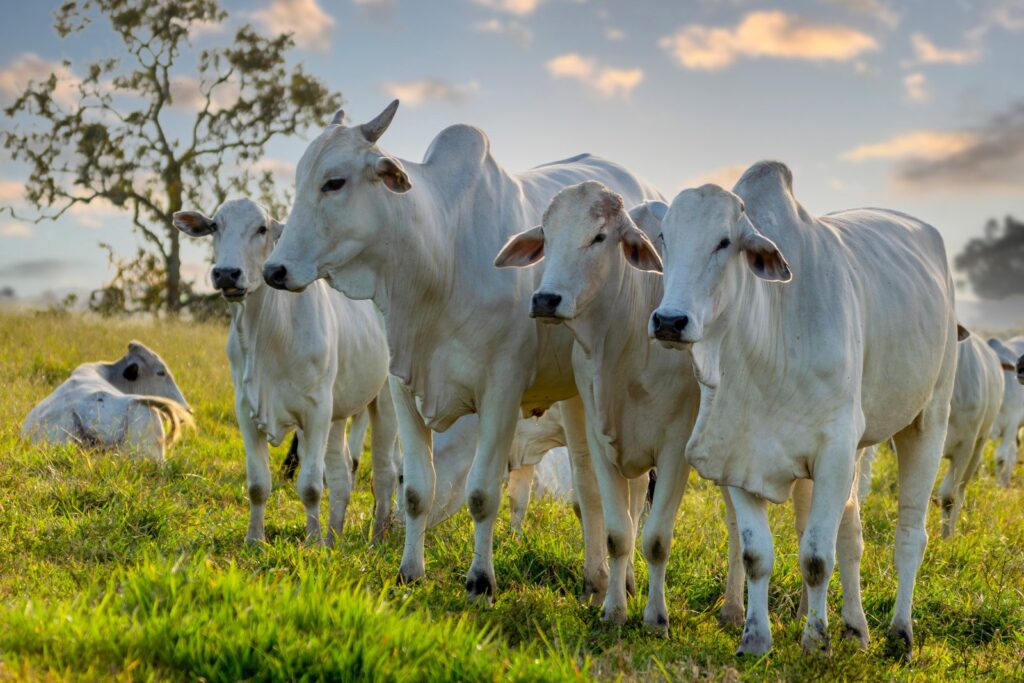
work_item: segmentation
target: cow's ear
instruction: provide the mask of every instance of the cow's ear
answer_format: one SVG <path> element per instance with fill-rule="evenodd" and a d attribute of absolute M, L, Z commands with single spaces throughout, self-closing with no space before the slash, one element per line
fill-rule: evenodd
<path fill-rule="evenodd" d="M 132 381 L 137 381 L 139 374 L 139 365 L 135 362 L 131 362 L 123 368 L 122 375 L 125 380 Z"/>
<path fill-rule="evenodd" d="M 1016 371 L 1016 366 L 1017 358 L 1015 354 L 999 340 L 995 338 L 990 338 L 987 343 L 996 353 L 999 359 L 1002 369 L 1008 371 Z"/>
<path fill-rule="evenodd" d="M 373 168 L 376 175 L 390 191 L 397 193 L 404 193 L 409 191 L 412 186 L 407 174 L 399 161 L 391 157 L 385 156 L 381 156 L 376 159 Z"/>
<path fill-rule="evenodd" d="M 193 237 L 199 237 L 206 236 L 216 231 L 216 223 L 202 213 L 197 211 L 178 211 L 173 214 L 173 224 L 179 230 Z"/>
<path fill-rule="evenodd" d="M 544 235 L 542 226 L 537 226 L 514 236 L 502 247 L 494 261 L 494 265 L 499 268 L 510 267 L 525 267 L 535 264 L 544 258 Z"/>
<path fill-rule="evenodd" d="M 767 281 L 788 282 L 792 280 L 792 273 L 787 262 L 779 248 L 769 239 L 759 232 L 744 212 L 740 218 L 740 227 L 739 247 L 746 257 L 749 268 L 758 277 Z"/>
<path fill-rule="evenodd" d="M 620 244 L 627 262 L 636 269 L 643 271 L 663 272 L 663 265 L 661 259 L 653 245 L 647 237 L 635 224 L 629 216 L 624 214 L 624 224 Z"/>

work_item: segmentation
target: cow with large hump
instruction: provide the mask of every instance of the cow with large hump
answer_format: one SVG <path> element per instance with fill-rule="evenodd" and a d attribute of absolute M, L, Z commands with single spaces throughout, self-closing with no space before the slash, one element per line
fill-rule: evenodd
<path fill-rule="evenodd" d="M 173 217 L 175 227 L 193 237 L 213 236 L 213 285 L 231 303 L 232 315 L 227 350 L 234 385 L 236 415 L 245 448 L 250 514 L 246 543 L 265 541 L 265 508 L 271 489 L 268 442 L 278 446 L 292 429 L 300 432 L 298 491 L 306 511 L 306 541 L 316 544 L 324 542 L 319 509 L 325 481 L 329 492 L 329 532 L 326 543 L 333 545 L 340 536 L 353 485 L 353 464 L 345 432 L 349 418 L 368 410 L 370 416 L 373 487 L 376 500 L 372 539 L 380 542 L 387 528 L 397 478 L 394 463 L 398 430 L 388 386 L 387 345 L 380 315 L 370 302 L 353 301 L 318 282 L 297 295 L 263 286 L 262 267 L 284 227 L 267 210 L 248 198 L 225 201 L 210 218 L 198 211 L 178 211 Z"/>
<path fill-rule="evenodd" d="M 34 443 L 73 443 L 92 448 L 115 449 L 158 461 L 164 461 L 166 449 L 180 436 L 182 427 L 192 425 L 191 411 L 168 366 L 159 355 L 138 341 L 131 341 L 124 357 L 114 362 L 97 362 L 82 364 L 73 371 L 70 377 L 30 411 L 23 425 L 22 437 Z"/>
<path fill-rule="evenodd" d="M 1019 336 L 1004 342 L 992 337 L 988 341 L 989 345 L 999 357 L 1004 371 L 1004 392 L 1001 405 L 991 435 L 992 439 L 998 441 L 995 453 L 996 480 L 998 485 L 1005 488 L 1010 486 L 1014 469 L 1016 465 L 1020 442 L 1018 438 L 1021 427 L 1024 423 L 1024 387 L 1014 379 L 1020 376 L 1017 370 L 1020 360 L 1024 355 L 1024 336 Z"/>
<path fill-rule="evenodd" d="M 576 396 L 571 360 L 572 337 L 567 330 L 542 326 L 524 316 L 540 272 L 493 270 L 492 258 L 510 236 L 535 223 L 559 189 L 594 177 L 636 203 L 659 196 L 655 190 L 617 164 L 585 154 L 514 174 L 505 171 L 491 155 L 486 134 L 469 125 L 447 127 L 431 143 L 422 163 L 399 160 L 376 145 L 397 112 L 397 100 L 372 120 L 358 126 L 344 126 L 342 111 L 309 146 L 298 164 L 295 202 L 282 237 L 264 268 L 265 281 L 280 289 L 302 290 L 320 277 L 352 298 L 373 300 L 384 314 L 391 357 L 392 384 L 404 453 L 406 543 L 399 575 L 402 580 L 416 580 L 424 575 L 423 542 L 434 494 L 431 431 L 443 431 L 462 415 L 478 413 L 480 428 L 473 464 L 467 483 L 467 501 L 475 524 L 474 557 L 465 582 L 470 598 L 492 595 L 496 588 L 493 566 L 493 535 L 503 473 L 519 413 L 540 413 L 553 403 Z M 585 538 L 584 593 L 602 595 L 607 579 L 600 501 L 586 448 L 581 404 L 575 398 L 562 406 L 566 434 L 573 460 Z"/>
<path fill-rule="evenodd" d="M 801 641 L 805 649 L 822 652 L 828 648 L 826 594 L 837 551 L 856 555 L 844 560 L 858 564 L 863 547 L 857 499 L 852 493 L 858 449 L 894 438 L 899 465 L 899 506 L 895 551 L 898 587 L 889 634 L 890 649 L 909 658 L 912 652 L 911 608 L 914 585 L 927 542 L 925 520 L 946 433 L 957 360 L 958 328 L 954 312 L 954 295 L 943 242 L 938 230 L 905 214 L 881 209 L 855 209 L 812 218 L 793 196 L 791 171 L 779 162 L 759 162 L 747 170 L 730 193 L 714 184 L 683 191 L 674 199 L 663 222 L 665 278 L 663 300 L 650 319 L 650 335 L 669 347 L 688 351 L 701 391 L 700 411 L 686 450 L 688 459 L 701 475 L 729 488 L 736 512 L 748 582 L 747 618 L 738 653 L 761 654 L 773 644 L 768 613 L 768 582 L 775 558 L 765 503 L 784 501 L 797 480 L 814 480 L 808 523 L 800 541 L 799 564 L 808 592 L 808 611 Z M 859 598 L 859 577 L 843 577 L 845 633 L 866 644 L 866 622 Z"/>
<path fill-rule="evenodd" d="M 644 486 L 647 471 L 657 467 L 658 479 L 644 531 L 643 548 L 649 571 L 649 599 L 643 615 L 646 625 L 660 629 L 668 628 L 665 579 L 674 523 L 690 470 L 684 450 L 698 413 L 700 392 L 688 357 L 652 344 L 647 335 L 648 318 L 662 298 L 661 260 L 656 245 L 667 205 L 652 200 L 627 211 L 621 197 L 597 181 L 589 181 L 560 191 L 545 213 L 542 224 L 511 239 L 494 260 L 497 267 L 528 267 L 543 260 L 548 265 L 532 300 L 531 315 L 539 320 L 567 326 L 574 334 L 573 367 L 586 412 L 589 443 L 602 494 L 611 563 L 610 583 L 603 610 L 603 619 L 622 623 L 626 617 L 628 566 L 631 561 L 643 495 L 637 485 Z M 743 572 L 734 512 L 728 494 L 723 490 L 729 533 L 729 566 L 721 623 L 743 623 Z M 798 533 L 802 533 L 810 498 L 810 486 L 799 486 L 793 491 Z"/>

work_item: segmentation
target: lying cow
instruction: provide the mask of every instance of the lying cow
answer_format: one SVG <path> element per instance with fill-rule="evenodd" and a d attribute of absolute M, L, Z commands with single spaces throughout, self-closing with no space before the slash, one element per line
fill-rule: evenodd
<path fill-rule="evenodd" d="M 155 353 L 139 342 L 131 341 L 126 356 L 112 363 L 99 362 L 80 365 L 69 378 L 29 413 L 22 429 L 22 437 L 34 443 L 76 443 L 88 447 L 116 449 L 159 461 L 164 461 L 166 448 L 177 439 L 183 426 L 192 424 L 191 411 L 165 362 Z"/>
<path fill-rule="evenodd" d="M 853 492 L 858 449 L 894 437 L 901 472 L 895 560 L 899 580 L 889 642 L 908 658 L 912 651 L 911 607 L 914 584 L 926 544 L 925 519 L 945 437 L 956 370 L 958 329 L 953 308 L 953 290 L 942 237 L 934 228 L 901 213 L 877 209 L 857 209 L 812 218 L 794 198 L 790 169 L 777 162 L 760 162 L 746 171 L 731 193 L 712 184 L 678 194 L 663 221 L 665 295 L 650 320 L 650 335 L 672 348 L 688 349 L 701 390 L 701 408 L 686 454 L 701 475 L 731 489 L 748 581 L 747 618 L 739 653 L 761 654 L 772 646 L 768 606 L 768 582 L 775 556 L 765 503 L 785 501 L 797 479 L 814 480 L 808 524 L 800 543 L 799 561 L 808 594 L 808 612 L 801 642 L 806 650 L 828 648 L 826 593 L 838 549 L 841 561 L 858 567 L 863 548 L 857 499 Z M 842 574 L 844 632 L 865 645 L 869 635 L 861 603 L 858 571 Z"/>
<path fill-rule="evenodd" d="M 998 443 L 995 454 L 996 479 L 999 486 L 1009 488 L 1017 459 L 1019 445 L 1018 434 L 1024 421 L 1024 387 L 1016 381 L 1018 360 L 1024 353 L 1024 337 L 1016 337 L 1006 342 L 993 338 L 989 339 L 989 344 L 999 357 L 1004 371 L 1004 392 L 998 415 L 991 435 Z"/>
<path fill-rule="evenodd" d="M 298 291 L 320 278 L 353 298 L 372 299 L 384 314 L 391 357 L 392 386 L 404 454 L 406 542 L 398 577 L 411 581 L 424 576 L 424 538 L 434 499 L 435 475 L 432 463 L 432 431 L 445 431 L 462 415 L 478 413 L 480 425 L 473 466 L 468 476 L 468 505 L 475 524 L 474 554 L 465 582 L 470 599 L 490 595 L 497 589 L 493 564 L 493 533 L 507 458 L 519 415 L 534 413 L 577 394 L 570 363 L 572 340 L 567 331 L 540 326 L 524 316 L 537 274 L 492 270 L 491 261 L 503 243 L 526 225 L 535 224 L 552 197 L 562 188 L 589 178 L 600 179 L 634 204 L 660 196 L 648 185 L 619 165 L 585 154 L 514 174 L 505 171 L 491 155 L 488 138 L 478 129 L 464 125 L 449 126 L 432 141 L 422 164 L 401 160 L 384 152 L 377 143 L 392 121 L 399 103 L 395 101 L 373 120 L 358 126 L 344 126 L 342 111 L 309 146 L 298 164 L 295 203 L 282 238 L 264 267 L 264 278 L 274 287 Z M 573 399 L 562 408 L 580 501 L 585 542 L 584 595 L 602 594 L 607 578 L 600 500 L 586 451 L 580 403 Z"/>
<path fill-rule="evenodd" d="M 250 518 L 246 541 L 252 543 L 265 540 L 265 506 L 271 490 L 268 441 L 278 446 L 293 428 L 300 431 L 298 491 L 306 510 L 306 540 L 321 544 L 320 501 L 325 480 L 330 493 L 328 544 L 340 536 L 353 484 L 352 458 L 345 433 L 347 419 L 368 409 L 372 426 L 373 481 L 376 503 L 372 540 L 380 541 L 387 527 L 397 476 L 393 463 L 397 429 L 387 384 L 387 345 L 379 315 L 370 302 L 355 302 L 317 282 L 297 295 L 262 286 L 262 266 L 283 228 L 266 210 L 247 198 L 224 202 L 211 219 L 196 211 L 175 212 L 174 225 L 192 237 L 213 236 L 214 257 L 213 284 L 233 306 L 227 350 L 234 384 L 236 413 L 246 452 Z"/>

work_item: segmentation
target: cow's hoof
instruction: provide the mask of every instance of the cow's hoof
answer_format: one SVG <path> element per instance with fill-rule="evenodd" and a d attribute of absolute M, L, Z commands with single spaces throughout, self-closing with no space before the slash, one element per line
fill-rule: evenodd
<path fill-rule="evenodd" d="M 856 642 L 860 650 L 867 650 L 869 642 L 869 636 L 866 624 L 854 625 L 844 621 L 843 636 L 844 639 Z"/>
<path fill-rule="evenodd" d="M 601 620 L 610 624 L 621 626 L 625 624 L 627 620 L 627 611 L 625 607 L 610 607 L 606 606 L 602 608 Z"/>
<path fill-rule="evenodd" d="M 421 580 L 424 576 L 425 572 L 422 566 L 415 567 L 411 566 L 407 566 L 403 564 L 400 568 L 397 580 L 398 584 L 412 584 Z"/>
<path fill-rule="evenodd" d="M 824 656 L 830 652 L 830 638 L 826 626 L 823 621 L 819 620 L 807 623 L 804 629 L 801 640 L 801 646 L 803 650 L 809 654 Z"/>
<path fill-rule="evenodd" d="M 912 658 L 913 640 L 912 635 L 907 629 L 896 627 L 891 627 L 887 633 L 886 642 L 884 648 L 884 652 L 887 657 L 894 659 L 901 659 L 909 662 Z"/>
<path fill-rule="evenodd" d="M 720 627 L 743 627 L 745 616 L 743 606 L 734 604 L 726 603 L 723 606 L 719 614 L 718 623 Z"/>
<path fill-rule="evenodd" d="M 496 581 L 493 577 L 484 572 L 472 571 L 466 581 L 466 587 L 467 595 L 471 602 L 481 602 L 489 605 L 496 590 Z"/>
<path fill-rule="evenodd" d="M 247 535 L 245 538 L 244 543 L 247 546 L 258 546 L 266 544 L 266 540 L 264 536 Z"/>
<path fill-rule="evenodd" d="M 770 634 L 766 635 L 758 632 L 753 632 L 747 631 L 744 634 L 740 644 L 736 652 L 736 656 L 761 656 L 770 651 L 772 647 L 772 640 Z"/>
<path fill-rule="evenodd" d="M 643 620 L 644 624 L 650 631 L 659 635 L 667 635 L 669 628 L 669 620 L 667 614 L 659 610 L 653 610 L 649 612 L 645 610 L 644 618 Z"/>
<path fill-rule="evenodd" d="M 607 589 L 607 579 L 605 578 L 602 584 L 586 578 L 585 577 L 581 602 L 585 605 L 598 605 L 603 603 Z"/>

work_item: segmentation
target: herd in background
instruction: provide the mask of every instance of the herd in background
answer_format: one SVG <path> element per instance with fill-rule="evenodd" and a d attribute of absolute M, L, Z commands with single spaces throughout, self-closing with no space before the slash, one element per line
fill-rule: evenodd
<path fill-rule="evenodd" d="M 213 285 L 234 305 L 227 349 L 246 458 L 250 515 L 246 542 L 263 542 L 265 505 L 271 489 L 268 443 L 280 444 L 292 430 L 308 541 L 332 544 L 341 533 L 366 430 L 370 425 L 375 543 L 387 532 L 394 500 L 406 524 L 401 580 L 423 577 L 425 531 L 467 505 L 475 525 L 474 555 L 465 586 L 472 599 L 494 594 L 493 535 L 502 482 L 507 481 L 513 530 L 519 534 L 533 483 L 575 503 L 584 536 L 584 598 L 603 603 L 602 618 L 622 624 L 635 583 L 633 552 L 650 491 L 641 544 L 650 579 L 643 623 L 667 630 L 666 574 L 675 520 L 691 468 L 721 487 L 730 543 L 722 622 L 745 624 L 738 653 L 760 654 L 772 648 L 767 591 L 775 553 L 765 505 L 792 499 L 800 544 L 802 644 L 809 652 L 829 649 L 826 592 L 835 563 L 841 574 L 843 633 L 864 647 L 870 640 L 860 594 L 861 502 L 868 492 L 876 444 L 892 440 L 899 465 L 899 515 L 894 544 L 898 586 L 888 642 L 903 657 L 912 653 L 911 595 L 927 540 L 925 517 L 941 457 L 951 460 L 938 492 L 944 535 L 951 536 L 989 437 L 997 439 L 997 481 L 1009 486 L 1024 407 L 1024 338 L 982 341 L 958 325 L 944 247 L 937 230 L 903 213 L 863 208 L 813 217 L 795 200 L 791 171 L 778 162 L 758 162 L 729 191 L 712 185 L 682 191 L 669 205 L 654 188 L 619 165 L 585 154 L 510 175 L 492 158 L 486 135 L 460 124 L 439 133 L 420 164 L 391 157 L 376 144 L 395 116 L 397 100 L 369 123 L 347 127 L 340 111 L 298 162 L 294 205 L 284 226 L 249 198 L 226 201 L 210 218 L 197 210 L 175 213 L 176 228 L 213 241 Z M 123 360 L 84 365 L 28 415 L 22 434 L 33 440 L 126 448 L 159 460 L 192 413 L 160 357 L 134 341 Z M 328 533 L 321 531 L 320 503 L 325 485 L 329 493 Z"/>

